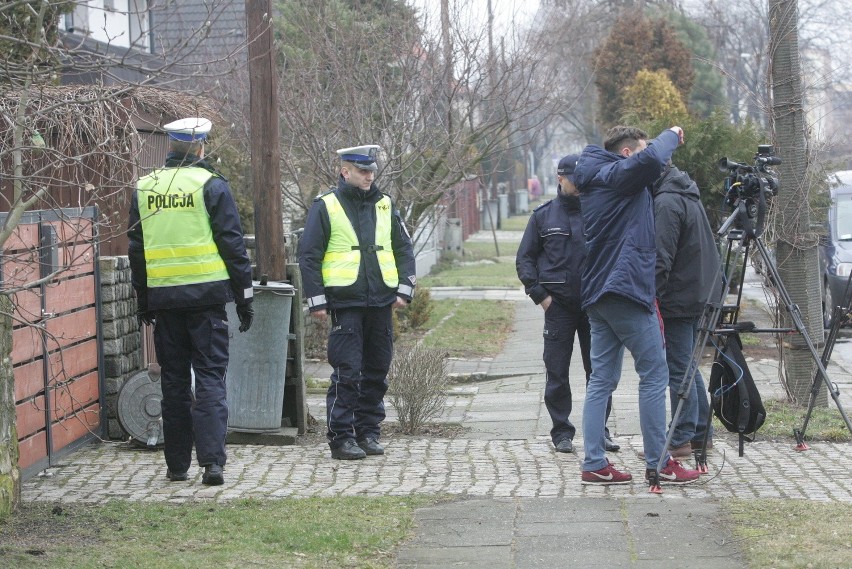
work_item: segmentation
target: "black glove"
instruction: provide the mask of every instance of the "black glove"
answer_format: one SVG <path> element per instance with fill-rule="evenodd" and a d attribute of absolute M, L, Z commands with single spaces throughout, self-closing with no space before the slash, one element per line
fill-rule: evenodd
<path fill-rule="evenodd" d="M 249 330 L 252 323 L 254 313 L 253 308 L 251 303 L 241 305 L 237 305 L 236 310 L 240 323 L 239 330 L 241 333 Z"/>
<path fill-rule="evenodd" d="M 144 324 L 154 325 L 155 321 L 155 313 L 151 311 L 143 310 L 139 309 L 136 314 L 138 326 L 141 328 Z"/>

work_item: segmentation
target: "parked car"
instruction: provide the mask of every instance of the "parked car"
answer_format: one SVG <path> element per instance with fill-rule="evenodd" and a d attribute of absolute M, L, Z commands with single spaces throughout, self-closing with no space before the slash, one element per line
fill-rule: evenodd
<path fill-rule="evenodd" d="M 826 235 L 820 238 L 820 260 L 823 290 L 823 317 L 825 328 L 830 326 L 832 313 L 836 305 L 849 306 L 851 299 L 843 296 L 852 296 L 852 283 L 849 278 L 852 273 L 852 169 L 834 173 L 841 184 L 831 189 L 831 203 L 828 214 Z"/>

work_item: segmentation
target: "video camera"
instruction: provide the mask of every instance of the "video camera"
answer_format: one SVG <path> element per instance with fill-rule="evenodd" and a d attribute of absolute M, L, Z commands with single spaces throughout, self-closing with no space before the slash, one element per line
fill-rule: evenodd
<path fill-rule="evenodd" d="M 760 198 L 761 194 L 766 198 L 777 195 L 779 187 L 778 180 L 774 172 L 769 169 L 770 166 L 779 165 L 783 162 L 780 157 L 774 156 L 774 150 L 772 145 L 759 145 L 752 165 L 734 162 L 725 157 L 721 158 L 718 163 L 719 170 L 728 174 L 725 180 L 725 203 L 733 209 L 737 207 L 739 200 L 753 201 Z M 751 203 L 747 204 L 756 207 L 756 204 Z"/>
<path fill-rule="evenodd" d="M 731 161 L 725 156 L 718 161 L 719 170 L 727 174 L 724 184 L 725 190 L 725 203 L 734 211 L 718 232 L 723 235 L 734 222 L 749 234 L 755 236 L 760 234 L 763 230 L 768 198 L 777 195 L 779 188 L 778 178 L 769 167 L 783 163 L 781 158 L 774 155 L 773 145 L 759 145 L 752 165 Z"/>

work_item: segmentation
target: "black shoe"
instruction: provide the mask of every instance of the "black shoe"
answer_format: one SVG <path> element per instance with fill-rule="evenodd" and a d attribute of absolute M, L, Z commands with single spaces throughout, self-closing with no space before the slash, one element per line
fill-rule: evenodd
<path fill-rule="evenodd" d="M 224 481 L 223 469 L 221 465 L 212 464 L 210 465 L 206 465 L 202 478 L 202 484 L 213 486 L 222 485 Z"/>
<path fill-rule="evenodd" d="M 569 438 L 564 438 L 555 443 L 555 451 L 563 453 L 574 453 L 573 441 Z"/>
<path fill-rule="evenodd" d="M 170 481 L 175 482 L 180 481 L 184 481 L 188 480 L 188 472 L 186 471 L 179 473 L 173 472 L 167 469 L 166 478 Z"/>
<path fill-rule="evenodd" d="M 371 437 L 366 437 L 357 441 L 357 445 L 368 455 L 384 455 L 384 449 L 382 445 L 380 445 L 376 439 Z"/>
<path fill-rule="evenodd" d="M 356 443 L 354 439 L 348 438 L 343 440 L 338 447 L 331 447 L 331 455 L 333 459 L 346 460 L 356 460 L 366 458 L 366 453 Z"/>
<path fill-rule="evenodd" d="M 616 443 L 609 437 L 605 437 L 605 444 L 604 444 L 606 452 L 616 452 L 620 450 L 620 445 Z"/>

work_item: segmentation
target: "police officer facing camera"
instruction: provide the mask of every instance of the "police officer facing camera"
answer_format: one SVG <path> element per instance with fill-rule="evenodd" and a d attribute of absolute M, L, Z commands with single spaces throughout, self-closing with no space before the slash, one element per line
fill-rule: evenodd
<path fill-rule="evenodd" d="M 516 271 L 530 298 L 544 310 L 544 345 L 543 358 L 546 370 L 545 404 L 552 420 L 551 438 L 557 452 L 570 453 L 574 451 L 573 440 L 576 430 L 569 418 L 572 408 L 572 393 L 569 381 L 569 368 L 572 356 L 575 334 L 578 338 L 587 384 L 591 373 L 590 345 L 591 341 L 589 319 L 581 307 L 580 282 L 586 256 L 583 220 L 580 210 L 579 194 L 574 184 L 573 175 L 579 155 L 567 155 L 561 159 L 557 167 L 558 197 L 543 204 L 535 209 L 529 220 L 516 256 Z M 604 443 L 606 451 L 618 451 L 621 447 L 612 440 L 607 428 Z M 606 412 L 607 420 L 611 409 L 611 397 Z"/>
<path fill-rule="evenodd" d="M 337 187 L 317 197 L 309 210 L 299 248 L 299 258 L 305 295 L 311 315 L 319 319 L 331 318 L 328 346 L 328 360 L 333 369 L 327 396 L 327 434 L 332 458 L 349 460 L 384 454 L 384 448 L 379 444 L 380 424 L 385 418 L 383 398 L 387 390 L 387 377 L 393 350 L 392 309 L 406 306 L 412 299 L 416 282 L 414 256 L 410 237 L 389 196 L 379 191 L 374 181 L 378 145 L 367 145 L 337 150 L 341 163 Z"/>
<path fill-rule="evenodd" d="M 253 291 L 250 261 L 246 251 L 238 214 L 227 180 L 205 160 L 205 141 L 212 125 L 208 119 L 193 117 L 169 123 L 163 127 L 170 137 L 170 149 L 164 166 L 139 179 L 131 201 L 129 217 L 129 255 L 133 284 L 137 297 L 139 323 L 153 324 L 156 355 L 161 367 L 162 410 L 167 478 L 172 481 L 187 481 L 194 444 L 198 462 L 204 469 L 202 484 L 219 485 L 224 483 L 223 467 L 226 462 L 225 440 L 228 416 L 225 381 L 229 342 L 225 303 L 235 300 L 242 333 L 251 327 Z M 191 372 L 196 378 L 194 396 L 191 387 Z"/>

